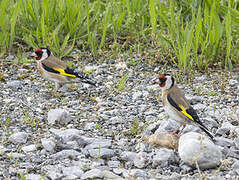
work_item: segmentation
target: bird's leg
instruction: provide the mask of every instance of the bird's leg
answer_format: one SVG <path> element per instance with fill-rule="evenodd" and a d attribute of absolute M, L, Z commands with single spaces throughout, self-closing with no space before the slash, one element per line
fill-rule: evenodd
<path fill-rule="evenodd" d="M 182 125 L 182 126 L 176 129 L 172 132 L 172 134 L 177 136 L 180 137 L 182 133 L 182 132 L 186 126 L 187 125 Z M 181 130 L 180 131 L 180 129 L 181 129 Z"/>
<path fill-rule="evenodd" d="M 62 85 L 60 83 L 56 82 L 55 83 L 55 87 L 52 91 L 52 93 L 51 91 L 52 96 L 57 97 L 59 97 L 60 94 L 56 91 L 60 90 L 58 89 L 61 88 Z"/>
<path fill-rule="evenodd" d="M 180 127 L 181 128 L 181 130 L 179 130 L 179 132 L 178 132 L 178 136 L 181 136 L 182 132 L 186 126 L 185 124 Z M 182 128 L 181 127 L 182 127 Z"/>
<path fill-rule="evenodd" d="M 62 85 L 60 83 L 56 82 L 55 83 L 55 92 L 57 92 Z"/>

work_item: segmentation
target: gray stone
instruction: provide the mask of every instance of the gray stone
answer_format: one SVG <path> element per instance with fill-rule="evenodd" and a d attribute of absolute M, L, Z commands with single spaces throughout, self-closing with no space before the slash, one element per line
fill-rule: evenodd
<path fill-rule="evenodd" d="M 239 149 L 239 138 L 235 138 L 234 141 L 236 148 Z"/>
<path fill-rule="evenodd" d="M 81 158 L 83 159 L 80 159 L 76 161 L 74 161 L 73 165 L 76 166 L 77 166 L 84 171 L 86 171 L 90 170 L 93 165 L 91 164 L 93 164 L 91 160 L 89 159 Z"/>
<path fill-rule="evenodd" d="M 114 160 L 116 161 L 111 160 L 113 161 L 108 161 L 107 163 L 110 168 L 118 168 L 120 164 L 120 161 Z"/>
<path fill-rule="evenodd" d="M 87 149 L 95 149 L 104 148 L 108 148 L 110 147 L 112 143 L 111 144 L 111 140 L 105 139 L 93 139 L 93 141 L 84 148 Z"/>
<path fill-rule="evenodd" d="M 132 161 L 133 162 L 137 154 L 138 153 L 127 151 L 123 151 L 120 155 L 121 159 L 127 161 Z"/>
<path fill-rule="evenodd" d="M 54 151 L 54 150 L 56 146 L 56 145 L 53 141 L 49 139 L 44 138 L 42 139 L 41 140 L 42 146 L 43 146 L 45 150 L 50 152 Z"/>
<path fill-rule="evenodd" d="M 97 158 L 96 160 L 92 162 L 92 167 L 97 168 L 101 167 L 105 165 L 105 161 L 106 160 Z"/>
<path fill-rule="evenodd" d="M 7 86 L 10 88 L 14 88 L 17 89 L 21 87 L 22 86 L 22 82 L 19 80 L 12 80 L 7 82 Z"/>
<path fill-rule="evenodd" d="M 50 129 L 51 134 L 52 133 L 58 138 L 62 140 L 62 143 L 66 143 L 70 141 L 77 140 L 81 139 L 80 134 L 81 131 L 77 129 L 70 129 L 62 130 L 54 129 Z"/>
<path fill-rule="evenodd" d="M 216 135 L 223 135 L 229 133 L 230 133 L 230 131 L 234 129 L 234 126 L 229 122 L 223 122 L 221 127 L 216 131 Z"/>
<path fill-rule="evenodd" d="M 114 167 L 113 172 L 118 175 L 123 175 L 121 174 L 125 173 L 123 174 L 128 173 L 128 172 L 129 171 L 123 168 L 115 168 Z"/>
<path fill-rule="evenodd" d="M 80 177 L 84 174 L 84 171 L 79 168 L 81 167 L 77 166 L 73 166 L 69 167 L 65 167 L 62 169 L 62 173 L 67 176 L 69 175 L 73 175 L 79 178 Z"/>
<path fill-rule="evenodd" d="M 50 156 L 55 159 L 62 159 L 69 158 L 74 159 L 78 156 L 82 154 L 74 150 L 63 150 L 59 152 Z"/>
<path fill-rule="evenodd" d="M 35 151 L 37 150 L 36 146 L 33 144 L 30 145 L 22 147 L 22 150 L 26 153 L 30 152 Z"/>
<path fill-rule="evenodd" d="M 102 158 L 104 159 L 109 158 L 113 156 L 114 156 L 114 151 L 110 149 L 106 148 L 99 148 L 97 149 L 90 149 L 88 150 L 91 157 L 98 158 Z"/>
<path fill-rule="evenodd" d="M 132 96 L 132 100 L 134 101 L 142 96 L 142 92 L 138 91 L 139 92 L 134 92 Z"/>
<path fill-rule="evenodd" d="M 94 122 L 89 122 L 85 124 L 84 129 L 86 131 L 90 130 L 95 129 L 96 126 Z"/>
<path fill-rule="evenodd" d="M 122 122 L 121 118 L 117 117 L 113 117 L 111 118 L 106 122 L 109 124 L 113 125 L 118 124 Z"/>
<path fill-rule="evenodd" d="M 47 117 L 48 124 L 51 124 L 52 125 L 56 123 L 65 124 L 70 122 L 72 118 L 71 119 L 70 115 L 67 110 L 63 109 L 51 109 L 48 113 L 48 119 Z"/>
<path fill-rule="evenodd" d="M 156 133 L 160 133 L 158 134 L 163 133 L 171 132 L 175 131 L 175 129 L 179 128 L 180 125 L 176 121 L 169 119 L 168 120 L 164 119 L 164 123 L 160 124 L 160 125 L 156 131 L 154 132 Z"/>
<path fill-rule="evenodd" d="M 24 132 L 19 132 L 12 134 L 9 138 L 10 142 L 11 142 L 15 144 L 22 144 L 26 143 L 28 138 L 28 134 Z"/>
<path fill-rule="evenodd" d="M 164 167 L 168 167 L 169 165 L 177 162 L 177 159 L 175 155 L 173 150 L 168 149 L 164 148 L 160 148 L 162 149 L 157 150 L 155 155 L 153 157 L 153 161 L 152 159 L 153 163 L 152 166 L 154 167 L 158 167 L 158 166 L 162 168 Z"/>
<path fill-rule="evenodd" d="M 199 103 L 197 105 L 196 103 L 193 107 L 194 109 L 198 111 L 203 110 L 207 107 L 206 105 Z"/>
<path fill-rule="evenodd" d="M 232 166 L 233 169 L 239 169 L 239 160 L 237 160 Z"/>
<path fill-rule="evenodd" d="M 104 177 L 104 178 L 111 179 L 115 179 L 122 178 L 120 176 L 115 174 L 112 172 L 107 170 L 103 170 L 102 173 Z"/>
<path fill-rule="evenodd" d="M 98 169 L 94 169 L 90 170 L 84 173 L 81 177 L 81 179 L 84 179 L 82 180 L 87 179 L 95 179 L 100 178 L 98 179 L 103 179 L 104 176 L 103 175 L 102 171 Z"/>
<path fill-rule="evenodd" d="M 47 180 L 47 178 L 42 178 L 42 176 L 38 174 L 26 174 L 25 176 L 26 180 L 39 180 L 39 179 L 43 180 Z"/>
<path fill-rule="evenodd" d="M 215 141 L 216 139 L 215 144 L 222 147 L 230 147 L 234 145 L 233 141 L 230 139 L 222 137 L 217 137 L 216 136 Z"/>
<path fill-rule="evenodd" d="M 137 178 L 141 177 L 146 178 L 146 171 L 139 169 L 132 169 L 129 171 L 129 175 L 132 177 Z"/>
<path fill-rule="evenodd" d="M 147 166 L 148 162 L 148 160 L 147 153 L 143 152 L 140 152 L 135 156 L 134 161 L 134 166 L 136 166 L 138 168 L 145 168 Z"/>
<path fill-rule="evenodd" d="M 202 136 L 201 134 L 193 132 L 189 132 L 189 133 L 184 134 L 180 137 L 179 141 L 178 152 L 180 157 L 184 162 L 185 163 L 190 166 L 195 167 L 195 163 L 196 161 L 200 169 L 208 169 L 217 167 L 220 163 L 222 159 L 222 154 L 218 147 L 210 140 L 205 136 Z"/>
<path fill-rule="evenodd" d="M 7 150 L 4 146 L 0 145 L 0 154 L 3 155 Z"/>
<path fill-rule="evenodd" d="M 20 153 L 8 153 L 6 154 L 9 158 L 18 159 L 22 159 L 26 157 L 24 154 Z"/>

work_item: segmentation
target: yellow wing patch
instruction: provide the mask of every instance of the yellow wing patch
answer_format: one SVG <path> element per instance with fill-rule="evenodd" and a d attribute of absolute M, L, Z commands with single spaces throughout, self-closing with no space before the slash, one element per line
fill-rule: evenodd
<path fill-rule="evenodd" d="M 192 116 L 186 112 L 185 108 L 181 105 L 177 105 L 180 107 L 182 113 L 187 117 L 192 120 L 194 120 Z"/>
<path fill-rule="evenodd" d="M 76 75 L 69 74 L 67 73 L 62 69 L 58 68 L 55 68 L 53 69 L 59 72 L 60 72 L 61 75 L 63 75 L 71 77 L 76 77 Z"/>

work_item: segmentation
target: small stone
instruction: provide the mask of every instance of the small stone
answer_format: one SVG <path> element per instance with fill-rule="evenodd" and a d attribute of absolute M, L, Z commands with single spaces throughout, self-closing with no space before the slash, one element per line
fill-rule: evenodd
<path fill-rule="evenodd" d="M 74 150 L 63 150 L 59 152 L 50 156 L 55 159 L 63 159 L 67 158 L 74 159 L 78 156 L 81 155 L 80 153 Z"/>
<path fill-rule="evenodd" d="M 66 143 L 70 141 L 82 139 L 81 140 L 83 139 L 80 137 L 80 133 L 81 131 L 77 129 L 69 129 L 63 130 L 53 129 L 54 128 L 50 129 L 51 134 L 52 133 L 58 138 L 62 140 L 62 143 Z"/>
<path fill-rule="evenodd" d="M 84 129 L 86 131 L 90 130 L 95 129 L 96 126 L 94 122 L 88 122 L 90 123 L 86 123 Z"/>
<path fill-rule="evenodd" d="M 43 146 L 45 150 L 46 148 L 46 151 L 52 152 L 56 146 L 56 145 L 53 141 L 49 139 L 44 138 L 42 139 L 41 140 L 42 146 Z"/>
<path fill-rule="evenodd" d="M 180 137 L 178 150 L 180 158 L 188 165 L 193 167 L 197 166 L 195 164 L 196 161 L 200 169 L 208 169 L 217 167 L 220 163 L 222 158 L 222 154 L 218 147 L 214 145 L 212 141 L 198 133 L 193 132 L 189 132 L 189 133 L 184 134 Z"/>
<path fill-rule="evenodd" d="M 173 150 L 168 149 L 164 148 L 162 148 L 156 151 L 156 155 L 153 156 L 153 162 L 152 166 L 154 167 L 158 167 L 158 166 L 162 168 L 164 167 L 168 167 L 169 165 L 177 162 L 178 161 L 175 155 Z"/>
<path fill-rule="evenodd" d="M 128 173 L 128 170 L 127 170 L 123 168 L 115 168 L 114 167 L 113 172 L 118 175 L 122 175 L 124 173 Z"/>
<path fill-rule="evenodd" d="M 169 119 L 168 120 L 164 120 L 164 123 L 160 124 L 160 125 L 156 131 L 155 130 L 155 134 L 160 134 L 165 133 L 172 132 L 179 127 L 179 123 L 176 122 L 176 121 Z"/>
<path fill-rule="evenodd" d="M 207 106 L 203 104 L 199 103 L 197 105 L 196 103 L 193 107 L 194 109 L 200 111 L 200 110 L 204 110 Z"/>
<path fill-rule="evenodd" d="M 78 167 L 84 171 L 87 171 L 91 169 L 92 165 L 92 161 L 89 159 L 81 158 L 83 159 L 80 159 L 76 161 L 72 164 L 74 164 L 74 166 L 80 166 Z"/>
<path fill-rule="evenodd" d="M 7 153 L 6 155 L 10 158 L 16 159 L 20 159 L 25 158 L 25 155 L 20 153 Z"/>
<path fill-rule="evenodd" d="M 110 147 L 112 143 L 111 144 L 111 140 L 105 139 L 92 139 L 92 142 L 84 148 L 87 149 L 95 149 L 104 148 L 108 148 Z"/>
<path fill-rule="evenodd" d="M 223 122 L 221 127 L 216 131 L 216 135 L 220 135 L 229 134 L 232 129 L 233 131 L 234 127 L 230 122 Z"/>
<path fill-rule="evenodd" d="M 121 159 L 127 161 L 132 161 L 133 162 L 137 154 L 138 153 L 127 151 L 123 151 L 120 155 Z"/>
<path fill-rule="evenodd" d="M 93 169 L 91 170 L 90 170 L 84 173 L 81 177 L 81 179 L 84 179 L 82 180 L 87 179 L 97 179 L 98 178 L 103 179 L 104 176 L 103 175 L 102 171 L 98 169 Z"/>
<path fill-rule="evenodd" d="M 26 153 L 30 152 L 35 151 L 37 150 L 36 146 L 33 144 L 31 145 L 30 145 L 22 147 L 22 150 Z"/>
<path fill-rule="evenodd" d="M 120 166 L 120 161 L 108 161 L 108 163 L 107 163 L 110 168 L 118 168 L 119 164 Z"/>
<path fill-rule="evenodd" d="M 51 109 L 48 113 L 48 117 L 47 119 L 48 123 L 52 125 L 56 123 L 65 124 L 70 122 L 71 120 L 71 118 L 68 112 L 69 111 L 67 111 L 64 109 Z"/>
<path fill-rule="evenodd" d="M 232 166 L 233 169 L 239 169 L 239 160 L 237 160 Z"/>
<path fill-rule="evenodd" d="M 69 167 L 65 167 L 62 169 L 62 173 L 67 176 L 70 175 L 74 175 L 79 178 L 80 177 L 84 174 L 84 171 L 79 168 L 81 167 L 76 166 L 73 166 Z"/>
<path fill-rule="evenodd" d="M 22 86 L 22 82 L 18 80 L 10 80 L 12 81 L 8 81 L 7 84 L 8 87 L 11 88 L 17 89 L 21 87 Z"/>
<path fill-rule="evenodd" d="M 42 176 L 38 174 L 26 174 L 25 176 L 26 180 L 39 180 L 39 179 L 43 180 L 47 180 L 47 178 L 42 178 Z"/>
<path fill-rule="evenodd" d="M 122 178 L 120 176 L 115 174 L 112 172 L 107 170 L 103 170 L 102 173 L 104 177 L 104 178 L 109 179 L 115 179 Z"/>
<path fill-rule="evenodd" d="M 234 145 L 233 140 L 227 138 L 221 137 L 217 137 L 216 136 L 215 141 L 216 139 L 215 144 L 220 146 L 223 147 L 230 147 Z"/>
<path fill-rule="evenodd" d="M 9 138 L 10 141 L 15 144 L 22 144 L 26 143 L 28 138 L 28 134 L 24 132 L 19 132 L 12 134 Z"/>
<path fill-rule="evenodd" d="M 106 148 L 100 148 L 96 149 L 90 149 L 88 150 L 91 157 L 96 158 L 101 158 L 106 159 L 111 157 L 114 156 L 114 151 L 110 149 Z"/>
<path fill-rule="evenodd" d="M 142 92 L 138 91 L 139 92 L 134 92 L 132 96 L 132 100 L 134 101 L 142 96 Z"/>
<path fill-rule="evenodd" d="M 148 162 L 148 160 L 147 153 L 143 152 L 140 152 L 135 156 L 134 161 L 134 165 L 138 168 L 143 168 L 147 166 Z"/>
<path fill-rule="evenodd" d="M 135 178 L 139 179 L 137 178 L 141 177 L 146 178 L 146 172 L 144 170 L 138 169 L 132 169 L 129 171 L 129 175 L 134 177 Z"/>

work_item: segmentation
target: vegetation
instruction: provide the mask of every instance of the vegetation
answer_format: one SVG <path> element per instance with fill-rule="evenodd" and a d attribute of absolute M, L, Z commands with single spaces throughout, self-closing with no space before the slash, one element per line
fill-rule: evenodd
<path fill-rule="evenodd" d="M 113 0 L 109 1 L 95 0 L 0 0 L 0 46 L 1 56 L 10 52 L 14 52 L 19 49 L 25 50 L 29 48 L 43 47 L 48 46 L 57 56 L 61 57 L 65 56 L 75 47 L 85 50 L 90 50 L 95 57 L 105 51 L 109 51 L 116 55 L 123 52 L 135 52 L 141 54 L 145 52 L 158 53 L 162 56 L 156 56 L 157 61 L 161 61 L 163 55 L 165 55 L 167 61 L 172 60 L 183 72 L 194 67 L 203 70 L 212 65 L 218 65 L 227 69 L 239 63 L 239 2 L 236 0 L 177 0 L 173 1 L 149 0 Z"/>

